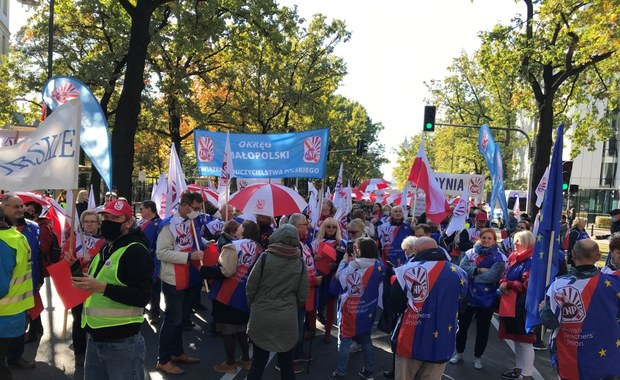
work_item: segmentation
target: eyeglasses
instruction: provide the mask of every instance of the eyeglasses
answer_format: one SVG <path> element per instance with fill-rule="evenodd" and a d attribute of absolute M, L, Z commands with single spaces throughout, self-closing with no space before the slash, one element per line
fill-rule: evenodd
<path fill-rule="evenodd" d="M 335 229 L 339 227 L 335 225 L 326 225 L 326 229 Z"/>

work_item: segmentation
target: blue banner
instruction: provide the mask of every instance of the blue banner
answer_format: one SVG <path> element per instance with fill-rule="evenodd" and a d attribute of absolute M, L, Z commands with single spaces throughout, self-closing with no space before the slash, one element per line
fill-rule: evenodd
<path fill-rule="evenodd" d="M 82 104 L 82 113 L 80 139 L 80 145 L 99 173 L 110 190 L 112 186 L 111 154 L 107 120 L 98 101 L 89 89 L 81 82 L 75 78 L 63 76 L 56 76 L 51 79 L 44 85 L 43 92 L 43 100 L 49 109 L 53 111 L 67 101 L 75 98 L 79 98 Z"/>
<path fill-rule="evenodd" d="M 500 147 L 495 142 L 490 129 L 486 124 L 480 127 L 479 138 L 479 151 L 485 158 L 490 174 L 492 182 L 490 202 L 490 217 L 493 218 L 496 202 L 499 201 L 501 210 L 502 210 L 504 222 L 507 222 L 508 215 L 506 198 L 504 189 L 503 166 Z"/>
<path fill-rule="evenodd" d="M 234 170 L 234 178 L 324 178 L 327 157 L 329 134 L 328 128 L 310 131 L 278 134 L 229 134 Z M 194 139 L 198 170 L 199 176 L 220 176 L 226 141 L 226 133 L 194 130 Z"/>

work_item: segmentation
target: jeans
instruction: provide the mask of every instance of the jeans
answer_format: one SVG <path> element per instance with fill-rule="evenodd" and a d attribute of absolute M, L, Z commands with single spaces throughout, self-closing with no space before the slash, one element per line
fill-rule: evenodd
<path fill-rule="evenodd" d="M 91 380 L 113 380 L 128 379 L 141 380 L 145 379 L 145 368 L 144 364 L 145 356 L 145 342 L 140 332 L 136 335 L 116 341 L 108 342 L 95 342 L 90 335 L 88 338 L 84 372 L 84 378 Z"/>
<path fill-rule="evenodd" d="M 374 366 L 373 347 L 370 332 L 368 332 L 353 338 L 345 338 L 339 337 L 338 358 L 336 372 L 342 376 L 346 375 L 349 357 L 349 352 L 351 344 L 354 338 L 361 346 L 364 362 L 364 368 L 371 373 L 374 372 Z"/>
<path fill-rule="evenodd" d="M 254 344 L 253 347 L 253 351 L 252 364 L 246 380 L 258 380 L 262 379 L 265 367 L 269 359 L 269 352 L 259 347 L 258 345 Z M 293 356 L 294 348 L 286 352 L 277 353 L 278 363 L 281 371 L 281 380 L 294 380 L 295 378 L 293 366 Z"/>
<path fill-rule="evenodd" d="M 166 283 L 162 281 L 162 289 L 166 305 L 162 324 L 159 337 L 159 363 L 166 364 L 170 359 L 172 355 L 179 356 L 184 353 L 183 346 L 183 327 L 184 316 L 189 315 L 195 294 L 189 288 L 185 290 L 177 290 L 175 286 Z"/>

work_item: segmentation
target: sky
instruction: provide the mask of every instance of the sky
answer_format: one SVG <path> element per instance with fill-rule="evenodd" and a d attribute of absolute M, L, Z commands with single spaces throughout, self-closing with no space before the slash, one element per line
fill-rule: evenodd
<path fill-rule="evenodd" d="M 463 50 L 472 54 L 479 46 L 478 32 L 490 29 L 499 22 L 506 24 L 513 17 L 525 11 L 525 5 L 514 0 L 384 0 L 380 2 L 372 0 L 277 0 L 281 5 L 290 6 L 297 5 L 300 15 L 308 20 L 315 14 L 320 13 L 331 19 L 335 18 L 344 20 L 352 36 L 350 40 L 337 48 L 335 53 L 347 63 L 348 73 L 337 93 L 361 104 L 367 111 L 373 122 L 383 124 L 384 130 L 380 133 L 378 142 L 384 145 L 386 154 L 390 162 L 381 167 L 385 179 L 392 179 L 392 169 L 396 162 L 395 150 L 404 140 L 422 131 L 423 111 L 428 95 L 424 82 L 443 79 L 447 73 L 446 69 Z M 26 22 L 27 8 L 14 0 L 10 1 L 10 29 L 13 34 Z"/>

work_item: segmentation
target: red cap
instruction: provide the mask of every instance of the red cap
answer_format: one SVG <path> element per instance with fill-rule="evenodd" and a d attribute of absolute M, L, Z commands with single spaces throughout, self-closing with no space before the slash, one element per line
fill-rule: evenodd
<path fill-rule="evenodd" d="M 110 201 L 106 203 L 104 209 L 99 211 L 99 213 L 108 213 L 116 216 L 123 215 L 130 219 L 133 215 L 132 209 L 130 205 L 124 200 L 113 200 L 115 201 Z"/>
<path fill-rule="evenodd" d="M 481 210 L 477 213 L 476 212 L 475 220 L 478 221 L 488 221 L 488 217 L 486 212 Z"/>

